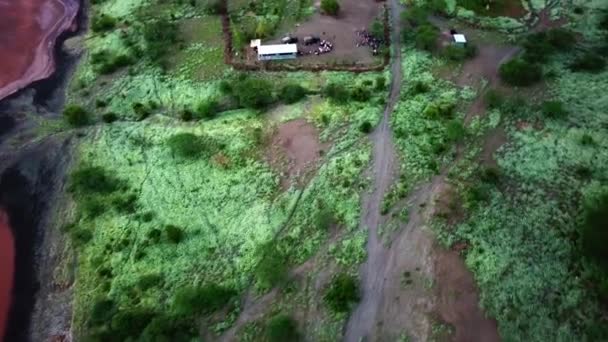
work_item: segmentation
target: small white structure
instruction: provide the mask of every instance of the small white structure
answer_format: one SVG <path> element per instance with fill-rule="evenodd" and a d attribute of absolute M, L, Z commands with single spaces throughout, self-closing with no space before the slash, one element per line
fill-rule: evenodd
<path fill-rule="evenodd" d="M 461 34 L 453 34 L 453 37 L 455 45 L 460 46 L 465 46 L 467 42 L 465 35 Z"/>
<path fill-rule="evenodd" d="M 250 45 L 250 47 L 254 49 L 259 47 L 261 44 L 261 39 L 253 39 L 255 40 L 251 40 Z"/>
<path fill-rule="evenodd" d="M 278 44 L 276 45 L 259 45 L 257 48 L 258 56 L 258 60 L 274 60 L 293 59 L 297 58 L 297 53 L 298 51 L 297 44 Z"/>

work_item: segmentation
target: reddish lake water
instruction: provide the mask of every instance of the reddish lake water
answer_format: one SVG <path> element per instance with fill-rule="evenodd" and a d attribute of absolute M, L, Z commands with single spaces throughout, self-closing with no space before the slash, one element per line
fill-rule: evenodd
<path fill-rule="evenodd" d="M 2 211 L 0 209 L 0 341 L 3 339 L 10 307 L 11 293 L 13 282 L 14 260 L 14 243 L 12 233 L 9 224 L 7 215 Z"/>
<path fill-rule="evenodd" d="M 0 0 L 0 50 L 2 54 L 0 66 L 0 99 L 5 97 L 25 87 L 35 81 L 49 77 L 55 69 L 54 56 L 54 50 L 55 42 L 59 35 L 67 30 L 75 29 L 73 23 L 79 7 L 79 0 Z"/>

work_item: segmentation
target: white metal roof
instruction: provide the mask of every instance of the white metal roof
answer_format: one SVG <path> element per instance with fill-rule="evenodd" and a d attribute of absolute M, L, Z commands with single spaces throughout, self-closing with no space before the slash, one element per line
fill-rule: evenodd
<path fill-rule="evenodd" d="M 258 46 L 258 54 L 260 55 L 283 54 L 293 53 L 297 53 L 297 45 L 295 44 L 279 44 L 275 45 L 262 45 Z"/>
<path fill-rule="evenodd" d="M 251 40 L 250 45 L 251 48 L 258 47 L 261 45 L 261 39 L 253 39 L 255 40 Z"/>
<path fill-rule="evenodd" d="M 453 37 L 455 42 L 458 43 L 465 43 L 467 42 L 466 37 L 462 34 L 454 34 Z"/>

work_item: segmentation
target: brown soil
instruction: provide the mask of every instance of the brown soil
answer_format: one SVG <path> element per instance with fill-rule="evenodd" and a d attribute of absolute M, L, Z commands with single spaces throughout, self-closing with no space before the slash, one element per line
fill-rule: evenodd
<path fill-rule="evenodd" d="M 484 78 L 490 87 L 495 87 L 499 85 L 500 81 L 498 74 L 498 70 L 501 64 L 507 61 L 516 55 L 520 51 L 520 47 L 508 46 L 504 46 L 489 44 L 479 45 L 477 56 L 465 63 L 460 74 L 455 81 L 459 86 L 465 86 L 478 87 Z"/>
<path fill-rule="evenodd" d="M 322 155 L 329 147 L 329 143 L 321 143 L 316 128 L 304 119 L 297 119 L 280 124 L 274 135 L 269 149 L 267 153 L 267 158 L 272 166 L 282 175 L 282 184 L 284 188 L 294 185 L 302 185 L 306 179 L 307 173 L 315 168 Z"/>
<path fill-rule="evenodd" d="M 283 33 L 285 34 L 289 33 L 300 38 L 300 42 L 306 35 L 316 35 L 331 42 L 334 47 L 333 51 L 329 53 L 317 56 L 311 55 L 298 58 L 298 63 L 339 62 L 344 62 L 362 64 L 370 64 L 374 62 L 374 57 L 370 48 L 365 46 L 359 47 L 356 46 L 358 39 L 355 31 L 369 28 L 374 19 L 379 16 L 382 5 L 375 1 L 371 0 L 340 0 L 340 11 L 337 17 L 328 16 L 319 13 L 319 8 L 320 0 L 315 3 L 317 11 L 309 20 L 301 24 L 291 31 Z M 299 49 L 303 51 L 311 50 L 311 48 L 300 44 Z M 276 39 L 275 43 L 280 40 Z"/>
<path fill-rule="evenodd" d="M 506 133 L 502 127 L 498 127 L 487 132 L 484 142 L 480 158 L 482 163 L 487 166 L 494 167 L 498 166 L 497 162 L 493 154 L 502 146 L 506 143 L 508 138 Z"/>
<path fill-rule="evenodd" d="M 0 100 L 35 81 L 49 77 L 55 69 L 54 56 L 55 41 L 65 31 L 75 29 L 74 22 L 79 6 L 79 1 L 75 0 L 0 0 L 0 51 L 2 51 L 2 63 L 0 63 Z"/>
<path fill-rule="evenodd" d="M 487 318 L 478 306 L 479 298 L 477 294 L 478 290 L 471 272 L 467 268 L 458 251 L 436 248 L 435 253 L 435 280 L 437 284 L 436 291 L 436 303 L 440 321 L 449 325 L 454 329 L 448 340 L 459 342 L 468 342 L 479 341 L 487 342 L 500 341 L 495 320 Z"/>

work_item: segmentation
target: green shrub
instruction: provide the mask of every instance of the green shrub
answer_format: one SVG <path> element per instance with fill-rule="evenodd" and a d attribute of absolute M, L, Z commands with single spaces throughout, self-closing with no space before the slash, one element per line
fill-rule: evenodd
<path fill-rule="evenodd" d="M 194 340 L 198 337 L 198 333 L 193 324 L 193 320 L 185 318 L 165 315 L 159 315 L 152 319 L 143 331 L 139 340 L 147 342 L 149 341 L 178 342 L 189 342 Z"/>
<path fill-rule="evenodd" d="M 103 168 L 98 166 L 80 166 L 71 173 L 68 189 L 71 193 L 86 195 L 99 194 L 108 194 L 125 188 L 124 182 L 114 176 L 114 175 Z"/>
<path fill-rule="evenodd" d="M 204 119 L 213 119 L 219 111 L 220 107 L 219 102 L 214 99 L 208 99 L 201 102 L 197 107 L 196 111 L 197 117 Z"/>
<path fill-rule="evenodd" d="M 499 70 L 499 74 L 502 80 L 508 84 L 515 86 L 529 86 L 541 80 L 542 76 L 542 70 L 540 66 L 528 62 L 520 58 L 516 58 L 501 65 Z"/>
<path fill-rule="evenodd" d="M 173 243 L 176 244 L 182 241 L 184 237 L 184 233 L 182 229 L 179 227 L 172 225 L 167 225 L 165 228 L 166 235 L 168 240 Z"/>
<path fill-rule="evenodd" d="M 608 241 L 608 191 L 605 191 L 595 198 L 586 201 L 583 210 L 583 222 L 581 228 L 581 243 L 583 254 L 598 264 L 604 271 L 608 273 L 608 248 L 606 248 L 606 241 Z"/>
<path fill-rule="evenodd" d="M 63 116 L 70 125 L 76 127 L 81 127 L 86 125 L 90 123 L 91 119 L 89 113 L 82 107 L 78 105 L 74 104 L 70 104 L 65 107 L 63 112 Z"/>
<path fill-rule="evenodd" d="M 205 137 L 189 133 L 178 133 L 168 139 L 167 143 L 171 151 L 175 154 L 181 157 L 186 158 L 194 159 L 213 152 L 215 146 L 210 140 Z"/>
<path fill-rule="evenodd" d="M 525 51 L 523 58 L 533 63 L 545 62 L 551 55 L 557 52 L 569 50 L 576 42 L 576 38 L 573 32 L 561 28 L 557 28 L 546 31 L 531 34 L 526 37 L 522 43 L 522 46 Z"/>
<path fill-rule="evenodd" d="M 580 143 L 584 146 L 592 146 L 596 145 L 596 143 L 594 139 L 590 134 L 586 133 L 581 136 Z"/>
<path fill-rule="evenodd" d="M 263 108 L 274 102 L 274 99 L 272 95 L 273 85 L 267 80 L 259 78 L 247 78 L 243 80 L 237 81 L 234 87 L 233 93 L 240 106 L 248 108 L 259 109 Z"/>
<path fill-rule="evenodd" d="M 410 92 L 414 95 L 425 93 L 429 91 L 430 91 L 430 86 L 425 83 L 421 81 L 415 81 L 412 85 L 410 89 Z"/>
<path fill-rule="evenodd" d="M 137 282 L 137 288 L 142 291 L 145 291 L 151 288 L 156 287 L 162 287 L 164 283 L 164 279 L 162 274 L 156 273 L 149 273 L 151 274 L 146 274 L 140 277 Z"/>
<path fill-rule="evenodd" d="M 228 95 L 232 94 L 232 90 L 233 90 L 232 86 L 229 81 L 224 80 L 220 81 L 220 82 L 218 87 L 221 93 L 224 94 Z"/>
<path fill-rule="evenodd" d="M 205 0 L 204 5 L 204 9 L 205 13 L 212 15 L 216 15 L 221 14 L 223 6 L 221 0 Z"/>
<path fill-rule="evenodd" d="M 484 99 L 487 106 L 492 109 L 500 108 L 503 104 L 504 102 L 504 98 L 502 94 L 498 91 L 494 89 L 489 89 L 484 96 Z"/>
<path fill-rule="evenodd" d="M 295 342 L 301 340 L 297 329 L 296 322 L 289 316 L 280 314 L 271 318 L 266 326 L 265 333 L 267 341 L 272 342 Z"/>
<path fill-rule="evenodd" d="M 477 53 L 477 47 L 472 44 L 468 44 L 462 48 L 462 46 L 450 45 L 443 50 L 443 54 L 445 58 L 455 61 L 463 61 L 467 59 L 475 57 Z"/>
<path fill-rule="evenodd" d="M 370 26 L 369 31 L 372 36 L 377 39 L 380 40 L 384 39 L 384 27 L 383 23 L 380 19 L 376 18 L 372 23 Z"/>
<path fill-rule="evenodd" d="M 447 139 L 453 142 L 459 141 L 463 139 L 464 138 L 466 134 L 466 130 L 462 122 L 462 120 L 456 119 L 449 121 L 446 126 L 446 133 Z"/>
<path fill-rule="evenodd" d="M 448 119 L 452 117 L 456 106 L 454 103 L 443 101 L 435 101 L 437 102 L 430 103 L 425 109 L 423 113 L 425 116 L 431 119 L 437 119 L 446 118 Z"/>
<path fill-rule="evenodd" d="M 69 231 L 69 235 L 71 240 L 74 245 L 78 246 L 82 246 L 86 244 L 90 241 L 91 241 L 93 237 L 93 233 L 88 229 L 79 227 L 74 227 Z"/>
<path fill-rule="evenodd" d="M 254 272 L 258 288 L 265 290 L 271 289 L 284 281 L 287 277 L 287 273 L 288 269 L 285 257 L 276 247 L 276 244 L 270 242 L 260 246 L 257 252 L 259 256 L 259 261 L 256 266 Z"/>
<path fill-rule="evenodd" d="M 427 7 L 419 6 L 411 6 L 407 11 L 403 11 L 401 15 L 404 22 L 406 22 L 412 26 L 417 27 L 415 26 L 420 26 L 428 23 L 428 16 L 430 15 L 430 11 Z"/>
<path fill-rule="evenodd" d="M 558 118 L 563 117 L 567 115 L 567 112 L 563 105 L 563 103 L 559 101 L 545 101 L 542 105 L 542 111 L 545 117 Z"/>
<path fill-rule="evenodd" d="M 375 89 L 378 91 L 385 90 L 386 88 L 386 78 L 383 76 L 377 76 L 375 80 Z"/>
<path fill-rule="evenodd" d="M 90 321 L 91 325 L 97 325 L 104 324 L 109 322 L 116 311 L 116 309 L 114 301 L 103 298 L 105 299 L 100 299 L 96 301 L 93 305 L 91 310 Z"/>
<path fill-rule="evenodd" d="M 593 52 L 588 52 L 584 54 L 579 56 L 574 60 L 570 66 L 571 70 L 576 72 L 580 71 L 597 72 L 602 71 L 606 66 L 606 61 L 600 55 Z"/>
<path fill-rule="evenodd" d="M 338 313 L 345 313 L 350 311 L 351 307 L 359 301 L 359 291 L 357 281 L 355 278 L 347 274 L 342 273 L 334 277 L 327 291 L 324 296 L 324 301 L 333 312 Z"/>
<path fill-rule="evenodd" d="M 299 101 L 306 96 L 307 90 L 298 84 L 287 84 L 282 87 L 280 91 L 280 99 L 287 104 L 291 104 Z"/>
<path fill-rule="evenodd" d="M 107 112 L 109 113 L 104 113 L 102 116 L 102 121 L 106 123 L 110 123 L 114 122 L 118 120 L 118 116 L 117 114 L 112 112 Z"/>
<path fill-rule="evenodd" d="M 368 89 L 362 86 L 357 86 L 352 90 L 351 95 L 352 99 L 358 102 L 364 102 L 368 101 L 371 97 L 371 91 Z"/>
<path fill-rule="evenodd" d="M 429 51 L 433 50 L 436 47 L 439 34 L 439 30 L 434 26 L 429 24 L 425 24 L 416 28 L 414 32 L 414 41 L 417 48 Z"/>
<path fill-rule="evenodd" d="M 138 102 L 134 102 L 133 104 L 132 102 L 132 109 L 136 117 L 139 121 L 146 119 L 147 117 L 151 115 L 151 110 L 147 106 L 142 103 Z"/>
<path fill-rule="evenodd" d="M 117 21 L 116 19 L 110 16 L 105 14 L 102 14 L 98 16 L 94 16 L 91 24 L 91 28 L 93 32 L 99 32 L 108 31 L 113 29 L 116 27 Z"/>
<path fill-rule="evenodd" d="M 206 313 L 210 313 L 218 310 L 225 306 L 232 298 L 236 296 L 236 292 L 232 289 L 213 284 L 209 284 L 201 287 L 186 287 L 178 290 L 173 301 L 173 309 L 176 314 L 188 317 L 195 314 Z"/>
<path fill-rule="evenodd" d="M 491 184 L 497 184 L 500 182 L 501 174 L 500 170 L 498 167 L 490 166 L 489 167 L 485 167 L 481 169 L 480 176 L 481 180 L 486 183 Z"/>
<path fill-rule="evenodd" d="M 608 30 L 608 12 L 604 12 L 602 15 L 600 20 L 598 24 L 598 28 L 601 30 Z"/>
<path fill-rule="evenodd" d="M 349 92 L 343 84 L 331 82 L 324 87 L 323 92 L 324 96 L 328 98 L 337 103 L 343 103 L 347 102 L 350 96 Z"/>
<path fill-rule="evenodd" d="M 139 337 L 142 332 L 150 321 L 155 315 L 154 313 L 143 309 L 127 309 L 117 313 L 112 317 L 110 325 L 114 339 L 127 340 L 130 338 L 134 338 Z"/>
<path fill-rule="evenodd" d="M 337 15 L 340 9 L 340 5 L 338 1 L 336 0 L 321 0 L 321 10 L 326 14 L 334 16 Z"/>
<path fill-rule="evenodd" d="M 365 121 L 361 123 L 359 127 L 359 131 L 365 134 L 369 134 L 373 129 L 373 125 L 369 121 Z"/>
<path fill-rule="evenodd" d="M 178 42 L 178 27 L 176 23 L 165 18 L 160 18 L 153 21 L 148 20 L 144 20 L 143 35 L 147 48 L 146 53 L 152 61 L 164 68 L 166 64 L 165 58 L 168 53 L 172 50 L 174 45 Z"/>
<path fill-rule="evenodd" d="M 186 122 L 190 121 L 194 118 L 194 114 L 193 111 L 188 108 L 185 108 L 181 110 L 179 115 L 181 120 Z"/>
<path fill-rule="evenodd" d="M 132 55 L 128 54 L 124 54 L 114 55 L 106 51 L 100 51 L 93 54 L 91 62 L 96 65 L 96 69 L 99 73 L 104 75 L 113 73 L 118 70 L 127 66 L 134 64 L 136 60 Z"/>

